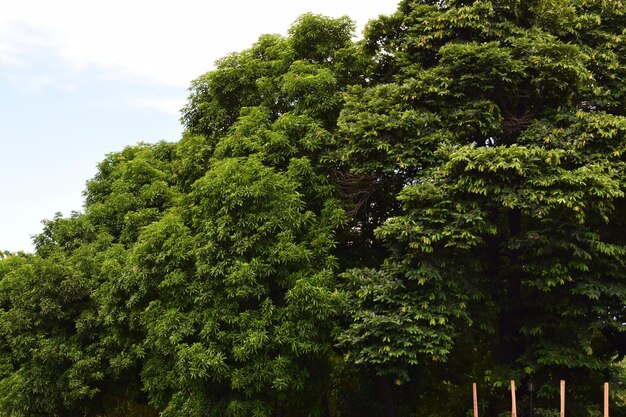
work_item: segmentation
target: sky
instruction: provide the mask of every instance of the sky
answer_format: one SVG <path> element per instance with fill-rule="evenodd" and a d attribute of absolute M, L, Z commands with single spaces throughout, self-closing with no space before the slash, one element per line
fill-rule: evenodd
<path fill-rule="evenodd" d="M 213 67 L 214 61 L 231 52 L 246 49 L 263 33 L 286 34 L 289 27 L 300 14 L 310 12 L 336 17 L 347 15 L 356 21 L 358 37 L 368 19 L 394 12 L 398 0 L 262 0 L 106 0 L 0 0 L 0 250 L 32 252 L 32 236 L 42 231 L 42 220 L 52 218 L 58 211 L 65 216 L 82 210 L 84 183 L 96 174 L 96 166 L 106 155 L 138 142 L 177 141 L 182 133 L 179 111 L 186 102 L 190 82 Z"/>

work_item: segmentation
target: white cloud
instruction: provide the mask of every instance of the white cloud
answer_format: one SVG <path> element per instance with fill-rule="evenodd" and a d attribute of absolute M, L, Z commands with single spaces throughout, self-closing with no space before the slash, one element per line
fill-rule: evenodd
<path fill-rule="evenodd" d="M 357 20 L 361 29 L 368 19 L 382 13 L 391 13 L 395 8 L 396 0 L 364 2 L 353 0 L 318 0 L 314 2 L 302 0 L 277 1 L 232 0 L 228 1 L 186 0 L 171 1 L 157 0 L 118 0 L 98 1 L 70 0 L 22 0 L 4 2 L 0 7 L 0 63 L 4 65 L 22 65 L 43 51 L 50 55 L 64 58 L 67 72 L 79 72 L 96 66 L 104 69 L 112 77 L 138 77 L 147 81 L 175 86 L 186 87 L 191 80 L 211 68 L 214 61 L 229 52 L 246 48 L 262 33 L 284 33 L 297 16 L 308 11 L 334 16 L 349 15 Z"/>
<path fill-rule="evenodd" d="M 41 28 L 24 22 L 8 20 L 0 18 L 0 64 L 16 69 L 22 69 L 30 61 L 37 58 L 36 51 L 57 49 L 59 45 L 55 45 L 54 34 L 47 33 Z"/>
<path fill-rule="evenodd" d="M 139 96 L 128 98 L 128 104 L 130 107 L 154 109 L 160 112 L 168 113 L 178 115 L 180 111 L 186 102 L 186 97 L 178 97 L 158 96 L 155 95 L 151 96 Z"/>

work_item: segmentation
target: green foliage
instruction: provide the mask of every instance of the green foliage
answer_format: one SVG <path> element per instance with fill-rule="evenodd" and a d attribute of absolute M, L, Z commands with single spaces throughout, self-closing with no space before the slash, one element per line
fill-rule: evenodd
<path fill-rule="evenodd" d="M 507 379 L 532 377 L 544 384 L 569 376 L 578 382 L 572 397 L 586 405 L 595 382 L 621 372 L 613 362 L 626 352 L 621 337 L 623 330 L 624 238 L 614 232 L 622 227 L 624 206 L 623 109 L 626 102 L 620 87 L 608 86 L 624 65 L 613 61 L 612 70 L 591 57 L 610 56 L 620 48 L 625 9 L 621 3 L 579 2 L 438 2 L 403 1 L 395 15 L 369 23 L 364 46 L 374 57 L 379 83 L 351 88 L 339 120 L 340 142 L 330 159 L 349 172 L 350 199 L 354 207 L 353 228 L 360 230 L 378 259 L 373 269 L 356 269 L 346 274 L 351 322 L 339 335 L 340 346 L 348 349 L 348 360 L 372 366 L 380 373 L 398 375 L 400 382 L 422 375 L 432 359 L 447 360 L 446 367 L 479 371 L 471 378 L 491 384 L 489 412 L 497 411 L 500 388 Z M 457 344 L 476 344 L 487 355 L 482 370 L 449 354 Z M 430 321 L 426 332 L 418 331 L 420 320 Z M 582 405 L 572 412 L 584 415 L 586 408 Z M 456 383 L 472 381 L 455 375 Z"/>
<path fill-rule="evenodd" d="M 165 414 L 203 415 L 206 411 L 218 415 L 247 415 L 252 411 L 265 415 L 268 405 L 280 401 L 286 403 L 302 397 L 317 363 L 323 361 L 329 349 L 329 319 L 334 314 L 337 295 L 329 290 L 336 262 L 328 252 L 332 243 L 333 220 L 329 218 L 337 209 L 329 205 L 318 215 L 306 210 L 296 184 L 288 172 L 276 172 L 254 157 L 228 158 L 214 162 L 206 175 L 195 183 L 185 209 L 180 213 L 173 212 L 144 230 L 135 248 L 133 256 L 150 300 L 143 314 L 147 334 L 145 342 L 147 357 L 143 374 L 145 387 L 165 410 Z M 183 395 L 192 395 L 198 403 L 179 402 Z"/>
<path fill-rule="evenodd" d="M 90 295 L 98 285 L 97 276 L 98 265 L 105 257 L 99 251 L 102 242 L 96 242 L 84 245 L 70 255 L 61 250 L 47 250 L 45 256 L 17 256 L 4 259 L 0 282 L 1 330 L 0 338 L 3 352 L 2 393 L 0 400 L 0 410 L 7 415 L 50 415 L 66 409 L 86 411 L 99 404 L 94 398 L 106 382 L 107 374 L 104 362 L 103 352 L 99 349 L 98 332 L 99 324 L 96 318 L 96 306 Z"/>
<path fill-rule="evenodd" d="M 141 228 L 158 219 L 163 211 L 172 206 L 178 194 L 172 187 L 174 178 L 172 174 L 173 144 L 160 143 L 156 145 L 139 145 L 127 148 L 119 153 L 110 154 L 99 166 L 98 174 L 87 185 L 85 196 L 85 205 L 89 218 L 96 224 L 105 228 L 107 232 L 120 242 L 130 245 L 136 241 Z"/>

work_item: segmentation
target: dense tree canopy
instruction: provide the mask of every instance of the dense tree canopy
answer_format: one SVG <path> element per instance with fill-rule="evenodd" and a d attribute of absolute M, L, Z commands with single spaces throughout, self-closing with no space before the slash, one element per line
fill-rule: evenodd
<path fill-rule="evenodd" d="M 395 417 L 465 415 L 471 407 L 471 382 L 480 384 L 481 414 L 494 416 L 507 410 L 507 381 L 517 379 L 523 408 L 530 397 L 526 382 L 535 381 L 537 414 L 550 415 L 559 378 L 569 380 L 568 416 L 597 416 L 600 383 L 608 379 L 617 387 L 612 415 L 625 415 L 620 399 L 626 341 L 626 86 L 626 5 L 617 0 L 402 1 L 394 14 L 370 21 L 362 40 L 354 41 L 352 21 L 303 14 L 285 36 L 264 35 L 248 49 L 220 59 L 212 70 L 191 83 L 189 102 L 181 112 L 186 131 L 178 143 L 138 144 L 108 155 L 86 187 L 84 212 L 45 221 L 34 254 L 0 253 L 0 415 L 29 417 L 86 415 Z"/>

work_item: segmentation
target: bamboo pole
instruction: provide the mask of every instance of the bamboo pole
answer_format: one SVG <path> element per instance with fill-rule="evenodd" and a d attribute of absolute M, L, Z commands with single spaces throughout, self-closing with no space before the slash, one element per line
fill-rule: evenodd
<path fill-rule="evenodd" d="M 560 384 L 560 417 L 565 417 L 565 381 L 561 379 Z"/>
<path fill-rule="evenodd" d="M 473 383 L 473 415 L 474 417 L 478 417 L 478 413 L 477 394 L 477 387 L 476 383 Z"/>
<path fill-rule="evenodd" d="M 512 404 L 511 417 L 517 417 L 516 402 L 515 385 L 515 381 L 513 380 L 511 380 L 511 396 Z"/>
<path fill-rule="evenodd" d="M 605 381 L 604 386 L 604 417 L 609 417 L 609 383 Z"/>

